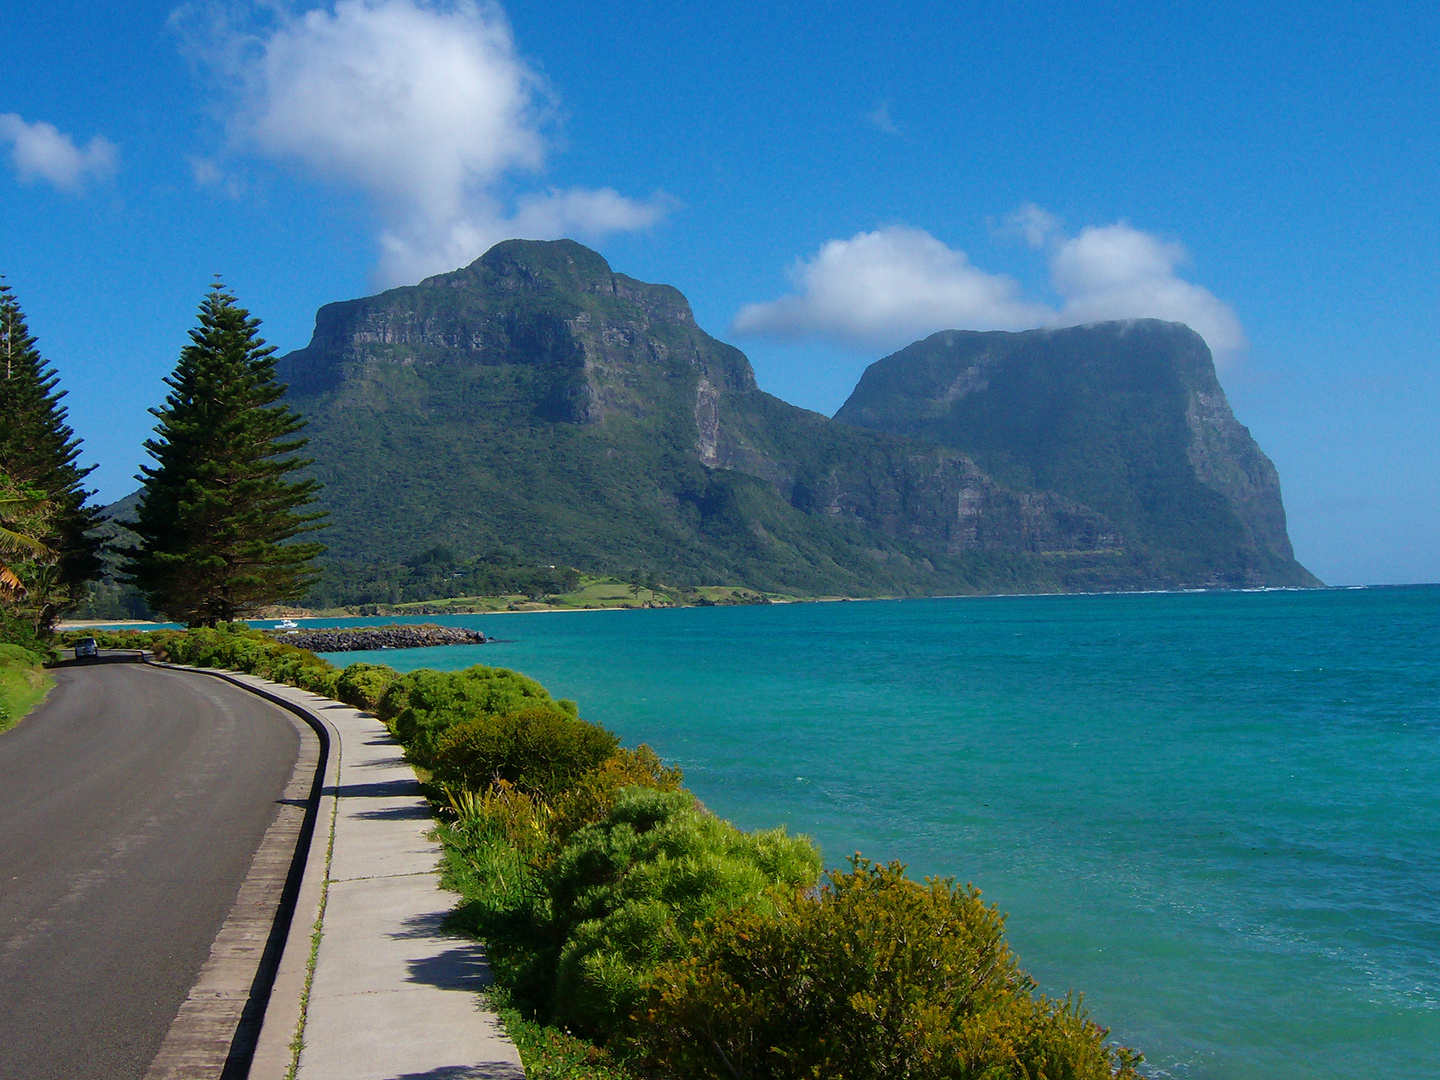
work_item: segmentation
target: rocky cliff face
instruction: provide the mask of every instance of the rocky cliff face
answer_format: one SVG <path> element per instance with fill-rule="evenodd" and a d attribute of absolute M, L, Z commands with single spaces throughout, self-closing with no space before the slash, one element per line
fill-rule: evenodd
<path fill-rule="evenodd" d="M 284 371 L 297 395 L 332 389 L 348 378 L 364 377 L 366 368 L 377 363 L 430 366 L 457 365 L 498 369 L 516 365 L 527 370 L 537 396 L 528 403 L 539 419 L 596 425 L 615 414 L 640 419 L 656 407 L 655 394 L 668 382 L 698 376 L 716 390 L 755 390 L 753 373 L 744 355 L 700 332 L 685 297 L 670 286 L 646 284 L 613 272 L 598 254 L 570 241 L 550 243 L 511 242 L 499 245 L 471 266 L 373 297 L 327 305 L 317 315 L 315 333 L 308 347 L 284 358 Z"/>
<path fill-rule="evenodd" d="M 322 307 L 310 346 L 280 360 L 294 406 L 310 418 L 311 449 L 334 525 L 327 538 L 337 559 L 400 558 L 440 541 L 465 552 L 500 545 L 532 558 L 598 570 L 646 569 L 678 582 L 729 582 L 762 588 L 846 594 L 1155 586 L 1176 583 L 1174 572 L 1141 549 L 1108 511 L 1060 486 L 1006 478 L 964 451 L 894 432 L 862 429 L 798 409 L 760 391 L 745 355 L 702 332 L 680 292 L 615 274 L 600 256 L 574 242 L 500 244 L 467 268 L 378 296 Z M 1206 434 L 1196 452 L 1207 474 L 1240 490 L 1220 444 Z"/>
<path fill-rule="evenodd" d="M 1149 319 L 1019 333 L 941 332 L 871 365 L 835 419 L 870 429 L 932 441 L 963 452 L 1003 483 L 1061 493 L 1113 522 L 1121 544 L 1143 551 L 1185 583 L 1239 586 L 1317 584 L 1293 558 L 1276 469 L 1231 411 L 1204 340 L 1186 326 Z"/>

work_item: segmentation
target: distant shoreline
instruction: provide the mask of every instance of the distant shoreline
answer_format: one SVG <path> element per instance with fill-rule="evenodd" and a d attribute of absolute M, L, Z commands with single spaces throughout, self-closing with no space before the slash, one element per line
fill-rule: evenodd
<path fill-rule="evenodd" d="M 351 612 L 319 613 L 292 610 L 281 614 L 244 620 L 257 629 L 267 629 L 259 624 L 279 621 L 284 618 L 335 621 L 355 619 L 424 619 L 476 616 L 490 617 L 512 615 L 672 610 L 709 607 L 745 607 L 819 603 L 867 603 L 906 600 L 965 600 L 1029 599 L 1045 597 L 1080 597 L 1256 594 L 1260 593 L 1329 591 L 1436 586 L 1440 583 L 1407 583 L 1395 585 L 1389 584 L 1255 587 L 1236 589 L 1194 588 L 1163 590 L 1122 590 L 1087 592 L 981 593 L 948 594 L 930 596 L 816 597 L 768 597 L 760 600 L 740 603 L 603 605 L 589 606 L 530 604 L 521 607 L 458 611 L 429 610 L 413 612 L 393 610 L 372 615 L 362 615 Z M 90 628 L 157 628 L 173 624 L 150 620 L 72 620 L 57 622 L 56 630 L 67 631 Z"/>

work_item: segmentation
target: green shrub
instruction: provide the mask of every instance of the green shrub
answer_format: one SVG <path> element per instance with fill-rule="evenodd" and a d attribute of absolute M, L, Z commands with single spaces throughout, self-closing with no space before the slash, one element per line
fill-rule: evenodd
<path fill-rule="evenodd" d="M 328 664 L 324 669 L 310 664 L 302 668 L 295 678 L 295 685 L 319 696 L 340 701 L 338 694 L 338 683 L 342 673 Z"/>
<path fill-rule="evenodd" d="M 374 712 L 378 709 L 380 701 L 386 691 L 399 677 L 396 671 L 388 666 L 358 662 L 348 665 L 340 674 L 335 685 L 338 699 L 359 709 Z"/>
<path fill-rule="evenodd" d="M 175 631 L 152 631 L 126 630 L 112 631 L 82 628 L 62 631 L 56 637 L 57 643 L 70 648 L 81 639 L 88 637 L 95 638 L 99 647 L 103 649 L 151 649 L 156 641 L 174 636 Z"/>
<path fill-rule="evenodd" d="M 553 705 L 535 705 L 494 716 L 478 716 L 450 727 L 437 741 L 434 757 L 434 779 L 441 784 L 481 789 L 500 779 L 525 792 L 548 799 L 574 784 L 581 775 L 601 764 L 618 747 L 618 737 L 601 727 L 573 717 Z"/>
<path fill-rule="evenodd" d="M 44 657 L 36 652 L 16 644 L 0 643 L 0 662 L 8 665 L 32 667 L 44 663 Z"/>
<path fill-rule="evenodd" d="M 599 822 L 611 813 L 621 790 L 637 786 L 672 792 L 681 790 L 683 775 L 679 767 L 666 767 L 649 746 L 643 744 L 633 750 L 619 748 L 597 766 L 579 777 L 575 783 L 551 800 L 551 832 L 562 842 L 583 826 Z"/>
<path fill-rule="evenodd" d="M 900 865 L 877 866 L 856 856 L 850 873 L 835 872 L 817 900 L 791 894 L 770 911 L 755 906 L 726 908 L 699 928 L 688 954 L 659 965 L 650 982 L 650 1004 L 632 1042 L 662 1076 L 692 1078 L 835 1078 L 839 1080 L 1104 1080 L 1136 1078 L 1139 1055 L 1105 1045 L 1106 1032 L 1088 1019 L 1076 1003 L 1034 996 L 1035 985 L 1019 968 L 1003 937 L 1003 918 L 971 888 L 956 888 L 951 880 L 908 881 Z"/>
<path fill-rule="evenodd" d="M 249 660 L 249 671 L 274 681 L 309 688 L 311 684 L 324 686 L 333 691 L 334 683 L 330 676 L 339 674 L 335 668 L 326 661 L 312 653 L 292 645 L 262 641 L 253 646 L 247 646 L 247 651 L 253 649 L 253 659 Z"/>
<path fill-rule="evenodd" d="M 694 922 L 736 908 L 772 911 L 771 889 L 796 890 L 813 886 L 821 872 L 818 851 L 806 837 L 788 837 L 782 829 L 748 834 L 698 808 L 689 792 L 637 787 L 622 790 L 604 821 L 580 829 L 566 844 L 542 878 L 551 910 L 547 936 L 556 949 L 552 1011 L 562 1023 L 602 1038 L 622 1029 L 644 998 L 644 989 L 656 965 L 688 953 Z"/>
<path fill-rule="evenodd" d="M 48 658 L 39 652 L 11 643 L 0 643 L 0 731 L 6 730 L 22 718 L 39 703 L 53 682 L 40 665 Z"/>
<path fill-rule="evenodd" d="M 237 622 L 210 628 L 193 628 L 184 632 L 153 632 L 152 645 L 158 655 L 169 661 L 201 667 L 215 667 L 252 674 L 277 682 L 299 687 L 323 696 L 334 697 L 339 672 L 325 660 L 308 651 L 272 639 Z"/>
<path fill-rule="evenodd" d="M 549 922 L 549 906 L 537 868 L 552 848 L 546 807 L 502 782 L 482 792 L 460 790 L 447 792 L 448 805 L 437 832 L 444 845 L 442 884 L 461 893 L 465 900 L 447 921 L 451 929 L 483 938 L 492 972 L 498 984 L 527 1002 L 547 1000 L 553 980 L 553 966 L 542 963 L 544 947 L 543 929 Z"/>
<path fill-rule="evenodd" d="M 51 639 L 43 633 L 37 634 L 32 620 L 24 616 L 8 610 L 0 605 L 0 643 L 6 643 L 20 646 L 30 652 L 40 656 L 47 661 L 59 658 Z"/>
<path fill-rule="evenodd" d="M 171 661 L 196 666 L 227 667 L 248 672 L 252 665 L 258 662 L 265 639 L 257 632 L 250 632 L 244 624 L 222 624 L 214 628 L 194 628 L 170 637 L 164 641 L 165 657 Z"/>
<path fill-rule="evenodd" d="M 415 761 L 428 766 L 432 761 L 438 739 L 449 727 L 477 716 L 503 714 L 534 705 L 556 706 L 549 693 L 535 680 L 506 669 L 477 665 L 457 672 L 440 672 L 424 669 L 408 673 L 395 680 L 383 694 L 379 703 L 378 716 L 387 722 Z"/>
<path fill-rule="evenodd" d="M 453 832 L 471 837 L 485 836 L 514 849 L 532 867 L 545 859 L 546 852 L 553 844 L 551 829 L 552 812 L 545 803 L 519 790 L 506 781 L 501 780 L 483 790 L 443 788 L 445 801 L 441 808 L 454 820 Z"/>

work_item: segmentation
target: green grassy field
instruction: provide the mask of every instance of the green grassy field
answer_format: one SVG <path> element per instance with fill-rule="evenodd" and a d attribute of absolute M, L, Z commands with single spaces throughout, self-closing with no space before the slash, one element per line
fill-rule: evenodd
<path fill-rule="evenodd" d="M 474 596 L 377 606 L 376 615 L 438 614 L 500 611 L 582 610 L 589 609 L 725 605 L 792 601 L 800 598 L 785 594 L 761 592 L 737 586 L 717 585 L 675 590 L 660 583 L 654 588 L 636 586 L 617 578 L 582 575 L 579 589 L 538 599 L 519 594 L 486 597 Z M 345 610 L 322 613 L 340 615 L 354 613 Z"/>
<path fill-rule="evenodd" d="M 17 646 L 0 643 L 0 731 L 7 730 L 24 717 L 39 703 L 54 684 L 54 680 L 41 668 L 41 658 Z"/>
<path fill-rule="evenodd" d="M 735 585 L 710 585 L 679 589 L 659 583 L 654 588 L 638 587 L 617 577 L 581 575 L 578 590 L 536 598 L 518 593 L 495 596 L 460 596 L 403 603 L 308 609 L 289 607 L 269 611 L 251 621 L 285 617 L 345 618 L 355 616 L 414 616 L 525 611 L 550 611 L 741 605 L 835 599 L 839 597 L 802 597 L 776 592 L 763 592 Z M 103 618 L 89 621 L 70 621 L 61 625 L 67 629 L 104 623 Z M 152 624 L 135 622 L 137 630 Z"/>

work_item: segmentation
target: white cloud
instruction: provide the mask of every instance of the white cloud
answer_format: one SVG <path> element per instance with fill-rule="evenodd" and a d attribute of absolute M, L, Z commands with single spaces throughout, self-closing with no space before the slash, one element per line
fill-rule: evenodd
<path fill-rule="evenodd" d="M 225 175 L 222 169 L 212 160 L 192 157 L 189 161 L 195 183 L 201 187 L 213 187 L 222 184 L 225 180 Z"/>
<path fill-rule="evenodd" d="M 1055 236 L 1062 231 L 1062 223 L 1058 217 L 1033 203 L 1026 203 L 1007 217 L 1005 221 L 1006 228 L 1001 232 L 1019 235 L 1032 248 L 1043 248 Z"/>
<path fill-rule="evenodd" d="M 556 189 L 519 196 L 514 215 L 504 216 L 493 205 L 477 213 L 451 218 L 443 235 L 423 220 L 418 229 L 399 227 L 385 230 L 381 236 L 380 277 L 389 282 L 415 282 L 430 274 L 466 264 L 495 243 L 513 237 L 540 238 L 577 237 L 582 240 L 595 240 L 611 232 L 640 230 L 660 221 L 676 203 L 662 192 L 645 202 L 637 202 L 607 188 L 598 190 L 580 189 Z"/>
<path fill-rule="evenodd" d="M 79 193 L 89 179 L 104 179 L 113 173 L 119 154 L 114 144 L 100 136 L 93 137 L 84 148 L 77 147 L 72 138 L 47 122 L 26 123 L 17 113 L 0 114 L 0 139 L 11 144 L 13 161 L 21 181 L 44 180 L 59 189 Z"/>
<path fill-rule="evenodd" d="M 900 131 L 891 114 L 891 105 L 889 100 L 883 100 L 864 114 L 864 120 L 883 133 L 890 135 L 901 135 Z"/>
<path fill-rule="evenodd" d="M 574 232 L 587 236 L 595 236 L 614 231 L 630 231 L 646 228 L 656 223 L 679 203 L 664 192 L 657 192 L 647 202 L 638 202 L 621 195 L 610 188 L 596 190 L 551 188 L 547 192 L 523 195 L 517 201 L 517 210 L 513 219 L 518 228 L 531 232 L 558 235 Z"/>
<path fill-rule="evenodd" d="M 1168 243 L 1125 224 L 1086 227 L 1076 236 L 1056 243 L 1051 256 L 1051 274 L 1054 287 L 1063 300 L 1059 321 L 1068 324 L 1131 318 L 1155 318 L 1185 323 L 1203 336 L 1213 352 L 1222 358 L 1245 346 L 1245 337 L 1238 318 L 1230 307 L 1207 290 L 1178 277 L 1175 269 L 1189 257 L 1179 243 Z"/>
<path fill-rule="evenodd" d="M 216 162 L 210 159 L 198 157 L 191 157 L 187 159 L 191 167 L 192 178 L 197 186 L 201 188 L 219 190 L 231 199 L 239 199 L 244 192 L 244 187 L 237 178 L 229 174 Z"/>
<path fill-rule="evenodd" d="M 319 178 L 359 187 L 373 198 L 383 220 L 381 275 L 391 285 L 471 261 L 496 240 L 514 236 L 544 239 L 572 232 L 593 238 L 613 231 L 645 227 L 662 217 L 670 205 L 665 200 L 633 201 L 611 190 L 572 189 L 519 196 L 510 214 L 497 191 L 513 176 L 536 173 L 543 167 L 549 144 L 545 131 L 547 97 L 541 80 L 519 54 L 502 9 L 465 0 L 340 0 L 297 16 L 279 11 L 264 29 L 245 31 L 232 25 L 209 29 L 205 55 L 210 66 L 230 76 L 239 100 L 229 122 L 236 136 L 269 156 L 298 163 Z"/>
<path fill-rule="evenodd" d="M 1184 248 L 1123 224 L 1088 227 L 1069 237 L 1057 216 L 1029 203 L 1007 219 L 1006 230 L 1047 251 L 1051 283 L 1060 302 L 1056 307 L 1028 299 L 1014 280 L 976 268 L 965 255 L 923 231 L 898 226 L 826 243 L 812 259 L 797 261 L 789 272 L 796 291 L 772 301 L 744 306 L 732 324 L 737 334 L 790 339 L 817 336 L 857 351 L 893 350 L 942 329 L 1011 330 L 1137 318 L 1154 318 L 1186 323 L 1203 336 L 1221 363 L 1246 343 L 1235 311 L 1209 291 L 1178 276 L 1177 269 L 1187 258 Z"/>
<path fill-rule="evenodd" d="M 964 327 L 979 329 L 1022 329 L 1049 321 L 1050 310 L 1023 299 L 1019 285 L 1007 277 L 989 274 L 971 265 L 965 253 L 950 248 L 924 231 L 898 226 L 825 243 L 811 260 L 797 260 L 789 274 L 798 291 L 770 302 L 745 305 L 732 326 L 738 334 L 784 338 L 821 337 L 858 350 L 894 349 L 941 329 Z"/>

